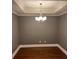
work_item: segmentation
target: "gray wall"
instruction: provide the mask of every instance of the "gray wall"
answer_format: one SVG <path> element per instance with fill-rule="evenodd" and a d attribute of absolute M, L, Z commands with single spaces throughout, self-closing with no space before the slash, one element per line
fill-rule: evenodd
<path fill-rule="evenodd" d="M 40 22 L 35 21 L 34 17 L 30 16 L 25 17 L 27 16 L 21 16 L 17 17 L 16 15 L 12 14 L 12 52 L 16 49 L 19 44 L 39 44 L 40 39 L 42 42 L 42 44 L 44 44 L 44 40 L 46 40 L 48 44 L 59 43 L 63 48 L 67 49 L 67 15 L 66 14 L 61 16 L 56 17 L 54 16 L 50 16 L 46 18 L 48 19 L 44 22 L 38 23 Z"/>
<path fill-rule="evenodd" d="M 57 28 L 58 24 L 58 20 L 57 22 L 58 18 L 59 17 L 47 17 L 47 20 L 44 22 L 38 23 L 40 22 L 35 21 L 34 17 L 29 16 L 25 17 L 27 16 L 21 16 L 23 17 L 19 17 L 20 33 L 20 44 L 38 44 L 40 40 L 41 40 L 43 44 L 45 39 L 47 42 L 48 43 L 57 43 L 57 32 L 58 26 Z"/>
<path fill-rule="evenodd" d="M 60 45 L 67 50 L 67 14 L 65 14 L 59 17 L 60 20 L 59 21 L 59 27 L 58 40 Z"/>
<path fill-rule="evenodd" d="M 18 26 L 19 28 L 18 24 L 19 26 L 18 21 L 18 17 L 16 15 L 12 14 L 12 53 L 13 53 L 15 49 L 16 49 L 19 44 L 19 39 L 18 41 L 19 37 L 19 33 L 18 30 L 19 32 Z"/>

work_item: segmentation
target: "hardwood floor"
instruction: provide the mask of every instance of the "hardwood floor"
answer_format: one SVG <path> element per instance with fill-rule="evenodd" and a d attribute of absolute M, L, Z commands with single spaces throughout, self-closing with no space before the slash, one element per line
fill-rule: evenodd
<path fill-rule="evenodd" d="M 49 48 L 43 47 L 45 48 L 21 48 L 14 58 L 15 59 L 67 59 L 67 57 L 59 48 L 55 47 L 47 47 Z"/>

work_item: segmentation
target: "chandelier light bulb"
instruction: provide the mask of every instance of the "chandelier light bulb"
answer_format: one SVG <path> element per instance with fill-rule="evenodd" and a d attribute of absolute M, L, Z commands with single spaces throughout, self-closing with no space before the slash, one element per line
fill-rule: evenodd
<path fill-rule="evenodd" d="M 35 17 L 36 22 L 37 21 L 40 21 L 39 17 Z"/>
<path fill-rule="evenodd" d="M 43 21 L 45 21 L 47 18 L 45 15 L 42 20 Z"/>
<path fill-rule="evenodd" d="M 45 16 L 43 17 L 41 16 L 37 17 L 35 17 L 35 20 L 38 21 L 44 21 L 48 18 Z"/>
<path fill-rule="evenodd" d="M 42 16 L 39 16 L 40 21 L 43 19 Z"/>

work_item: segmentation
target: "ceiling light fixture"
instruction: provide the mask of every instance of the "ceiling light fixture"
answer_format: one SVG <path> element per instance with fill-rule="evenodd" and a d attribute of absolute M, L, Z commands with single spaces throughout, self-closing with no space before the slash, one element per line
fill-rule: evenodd
<path fill-rule="evenodd" d="M 41 7 L 42 9 L 42 3 L 40 1 L 40 16 L 36 17 L 35 18 L 36 21 L 43 21 L 47 20 L 47 17 L 46 16 L 42 16 L 42 12 Z"/>

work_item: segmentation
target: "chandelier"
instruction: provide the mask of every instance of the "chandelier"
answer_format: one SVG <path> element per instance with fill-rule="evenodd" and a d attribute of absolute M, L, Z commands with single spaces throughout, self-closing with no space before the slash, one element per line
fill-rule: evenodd
<path fill-rule="evenodd" d="M 36 17 L 35 18 L 36 21 L 43 21 L 47 20 L 47 17 L 46 16 L 42 16 L 42 12 L 41 7 L 42 9 L 42 3 L 40 1 L 40 16 Z"/>

